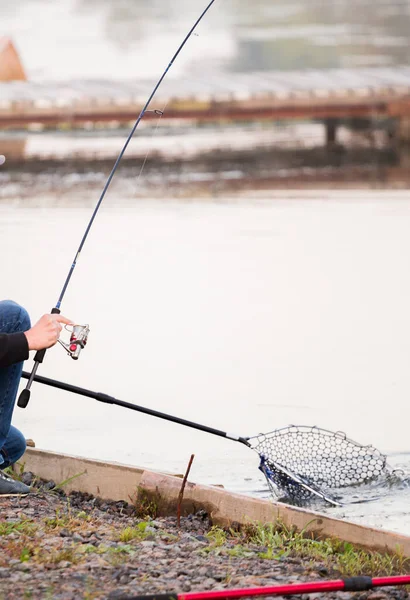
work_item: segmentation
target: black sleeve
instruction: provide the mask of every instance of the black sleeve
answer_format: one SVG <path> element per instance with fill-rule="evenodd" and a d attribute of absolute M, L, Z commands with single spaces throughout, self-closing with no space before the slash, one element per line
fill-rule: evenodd
<path fill-rule="evenodd" d="M 15 363 L 21 362 L 27 359 L 29 355 L 28 342 L 26 336 L 22 331 L 17 333 L 7 334 L 0 334 L 0 368 L 9 366 Z"/>

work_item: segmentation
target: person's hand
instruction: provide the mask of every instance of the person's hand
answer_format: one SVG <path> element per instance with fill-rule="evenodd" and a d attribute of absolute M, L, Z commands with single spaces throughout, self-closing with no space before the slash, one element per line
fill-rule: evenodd
<path fill-rule="evenodd" d="M 70 320 L 60 314 L 44 314 L 41 318 L 32 328 L 25 332 L 28 343 L 29 350 L 40 350 L 49 348 L 54 345 L 58 341 L 62 328 L 62 324 L 73 324 Z"/>

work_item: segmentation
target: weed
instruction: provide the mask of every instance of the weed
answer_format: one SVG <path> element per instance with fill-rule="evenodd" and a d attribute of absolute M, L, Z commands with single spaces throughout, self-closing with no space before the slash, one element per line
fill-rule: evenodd
<path fill-rule="evenodd" d="M 86 521 L 90 521 L 91 519 L 91 518 L 85 511 L 81 511 L 76 515 L 77 519 L 80 519 Z"/>
<path fill-rule="evenodd" d="M 159 507 L 161 503 L 161 497 L 159 492 L 149 493 L 145 490 L 139 487 L 134 497 L 128 496 L 134 508 L 136 517 L 146 520 L 151 519 L 155 519 L 159 513 Z"/>
<path fill-rule="evenodd" d="M 9 535 L 13 533 L 24 534 L 30 536 L 34 535 L 38 528 L 31 520 L 24 519 L 15 522 L 3 521 L 0 522 L 0 536 L 5 536 Z"/>
<path fill-rule="evenodd" d="M 125 563 L 128 559 L 128 555 L 133 554 L 133 548 L 129 545 L 123 545 L 125 546 L 120 546 L 113 548 L 108 548 L 106 553 L 104 559 L 108 562 L 113 566 L 119 566 Z"/>
<path fill-rule="evenodd" d="M 22 477 L 25 472 L 25 463 L 18 462 L 11 466 L 7 467 L 3 470 L 4 473 L 13 479 L 18 481 L 22 481 Z M 30 484 L 34 488 L 40 480 L 39 476 L 34 476 Z"/>
<path fill-rule="evenodd" d="M 54 600 L 55 596 L 55 586 L 52 584 L 46 589 L 45 594 L 46 592 L 45 599 L 46 600 Z"/>
<path fill-rule="evenodd" d="M 77 478 L 87 473 L 84 470 L 83 472 L 75 474 L 72 476 L 66 479 L 60 483 L 56 485 L 55 486 L 51 491 L 55 491 L 61 489 L 66 485 L 70 483 Z"/>
<path fill-rule="evenodd" d="M 58 508 L 55 511 L 55 517 L 46 517 L 44 520 L 45 526 L 49 529 L 66 528 L 70 521 L 71 516 L 67 514 L 61 514 Z"/>
<path fill-rule="evenodd" d="M 149 525 L 149 522 L 144 521 L 139 523 L 138 523 L 136 527 L 132 528 L 133 527 L 128 527 L 122 530 L 119 535 L 119 541 L 124 542 L 128 542 L 134 539 L 143 540 L 152 535 L 151 532 L 147 532 L 146 530 Z"/>
<path fill-rule="evenodd" d="M 132 546 L 125 544 L 126 545 L 108 548 L 108 554 L 121 554 L 123 553 L 130 554 L 134 551 L 133 550 Z"/>
<path fill-rule="evenodd" d="M 175 542 L 179 540 L 180 539 L 179 536 L 168 532 L 162 531 L 164 532 L 160 532 L 159 534 L 161 538 L 164 542 Z"/>
<path fill-rule="evenodd" d="M 97 554 L 105 552 L 105 547 L 101 546 L 97 547 L 92 544 L 87 544 L 80 547 L 82 552 L 82 553 L 86 554 L 97 553 Z"/>
<path fill-rule="evenodd" d="M 351 576 L 367 574 L 378 575 L 388 575 L 399 572 L 405 572 L 410 570 L 410 560 L 405 557 L 398 551 L 392 554 L 382 554 L 361 549 L 353 545 L 334 538 L 319 539 L 305 529 L 299 532 L 292 528 L 287 527 L 282 523 L 278 521 L 265 525 L 255 525 L 247 527 L 244 533 L 245 539 L 252 544 L 266 548 L 263 552 L 259 553 L 260 558 L 269 559 L 277 559 L 283 556 L 288 556 L 301 558 L 305 561 L 320 561 L 329 567 L 334 569 L 344 576 Z"/>
<path fill-rule="evenodd" d="M 228 556 L 242 558 L 250 557 L 254 554 L 251 551 L 242 545 L 238 544 L 234 546 L 234 547 L 226 549 L 226 553 Z"/>
<path fill-rule="evenodd" d="M 8 559 L 12 558 L 21 562 L 27 562 L 35 555 L 36 551 L 38 552 L 36 543 L 26 535 L 22 534 L 18 538 L 14 539 L 9 539 L 5 545 L 2 545 L 2 553 L 4 552 L 7 556 Z M 0 563 L 3 565 L 3 561 Z"/>
<path fill-rule="evenodd" d="M 54 517 L 48 517 L 43 520 L 47 531 L 62 528 L 68 529 L 70 531 L 77 531 L 87 529 L 87 524 L 92 521 L 91 517 L 83 510 L 75 515 L 72 511 L 69 499 L 67 499 L 67 508 L 66 512 L 63 512 L 57 508 Z"/>
<path fill-rule="evenodd" d="M 103 591 L 96 590 L 94 591 L 90 590 L 86 590 L 84 593 L 83 600 L 97 600 L 103 597 L 104 593 Z"/>
<path fill-rule="evenodd" d="M 210 541 L 213 548 L 222 546 L 226 543 L 227 539 L 227 534 L 224 530 L 217 526 L 213 526 L 210 530 L 206 535 L 206 536 Z"/>
<path fill-rule="evenodd" d="M 22 475 L 24 474 L 25 470 L 25 463 L 24 463 L 19 462 L 4 469 L 3 472 L 14 479 L 17 480 L 21 481 Z"/>
<path fill-rule="evenodd" d="M 64 548 L 60 550 L 52 552 L 48 557 L 48 560 L 44 561 L 50 563 L 57 564 L 63 561 L 67 561 L 74 564 L 78 563 L 80 559 L 79 555 L 76 551 L 75 547 L 70 547 L 68 548 Z"/>
<path fill-rule="evenodd" d="M 32 554 L 30 549 L 26 547 L 24 547 L 21 552 L 20 557 L 20 562 L 26 562 L 31 558 Z"/>

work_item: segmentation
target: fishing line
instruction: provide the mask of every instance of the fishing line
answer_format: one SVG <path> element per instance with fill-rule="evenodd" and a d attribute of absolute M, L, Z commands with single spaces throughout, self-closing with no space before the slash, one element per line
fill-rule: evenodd
<path fill-rule="evenodd" d="M 157 119 L 156 125 L 154 131 L 152 135 L 152 139 L 154 139 L 155 135 L 157 134 L 160 122 L 165 111 L 166 105 L 165 106 L 163 110 L 156 109 L 151 111 L 146 111 L 146 113 L 148 112 L 152 112 L 155 114 L 159 115 L 159 119 Z M 137 178 L 137 183 L 138 183 L 140 179 L 149 155 L 152 150 L 152 148 L 148 149 L 146 153 Z"/>
<path fill-rule="evenodd" d="M 286 428 L 251 438 L 238 436 L 127 403 L 121 403 L 108 395 L 96 394 L 76 388 L 76 392 L 93 397 L 100 401 L 120 405 L 192 427 L 239 442 L 256 451 L 260 458 L 260 468 L 272 489 L 284 489 L 290 497 L 301 500 L 315 496 L 334 505 L 340 504 L 321 489 L 326 473 L 331 473 L 328 461 L 333 462 L 333 470 L 336 475 L 335 481 L 349 481 L 353 472 L 356 483 L 376 477 L 382 472 L 385 466 L 385 458 L 373 447 L 359 445 L 343 436 L 315 428 L 304 427 Z M 141 120 L 148 111 L 150 103 L 169 70 L 199 23 L 216 0 L 211 0 L 195 22 L 185 37 L 152 91 L 129 134 L 117 158 L 86 228 L 55 306 L 51 309 L 51 313 L 58 314 L 64 297 L 84 245 L 105 195 L 124 154 Z M 28 379 L 26 387 L 21 393 L 18 400 L 18 407 L 25 408 L 29 402 L 33 380 L 52 385 L 46 379 L 36 377 L 36 373 L 45 356 L 46 348 L 36 352 L 31 373 L 24 373 L 23 377 Z M 88 325 L 73 324 L 69 344 L 63 344 L 69 354 L 76 360 L 87 342 L 89 330 Z M 275 448 L 281 447 L 279 441 L 285 441 L 280 455 L 275 456 Z M 304 468 L 310 462 L 314 465 L 314 469 L 304 474 Z M 152 111 L 161 117 L 164 111 Z"/>
<path fill-rule="evenodd" d="M 211 0 L 195 22 L 183 40 L 156 84 L 140 113 L 124 145 L 117 158 L 90 219 L 82 238 L 79 246 L 55 306 L 51 310 L 51 314 L 59 314 L 61 305 L 78 260 L 93 223 L 114 175 L 129 144 L 140 122 L 146 113 L 151 102 L 162 82 L 178 56 L 198 25 L 216 0 Z M 17 403 L 19 407 L 25 408 L 29 402 L 31 391 L 31 386 L 39 366 L 43 361 L 46 353 L 46 349 L 37 351 L 34 357 L 34 364 L 25 389 L 21 392 Z M 78 359 L 80 351 L 86 345 L 89 330 L 88 326 L 75 325 L 76 330 L 73 330 L 68 347 L 70 353 L 75 351 L 76 355 L 71 354 L 73 358 Z"/>

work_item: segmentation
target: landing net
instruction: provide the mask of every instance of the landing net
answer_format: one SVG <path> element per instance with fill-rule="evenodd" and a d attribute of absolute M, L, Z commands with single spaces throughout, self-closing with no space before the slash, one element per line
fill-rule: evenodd
<path fill-rule="evenodd" d="M 387 473 L 386 457 L 371 445 L 364 446 L 348 438 L 341 432 L 333 432 L 316 427 L 298 426 L 290 426 L 265 434 L 260 434 L 249 439 L 252 448 L 260 455 L 261 461 L 260 468 L 265 475 L 271 492 L 278 497 L 285 496 L 295 501 L 305 501 L 315 494 L 327 500 L 326 493 L 330 490 L 365 484 L 376 480 Z"/>

